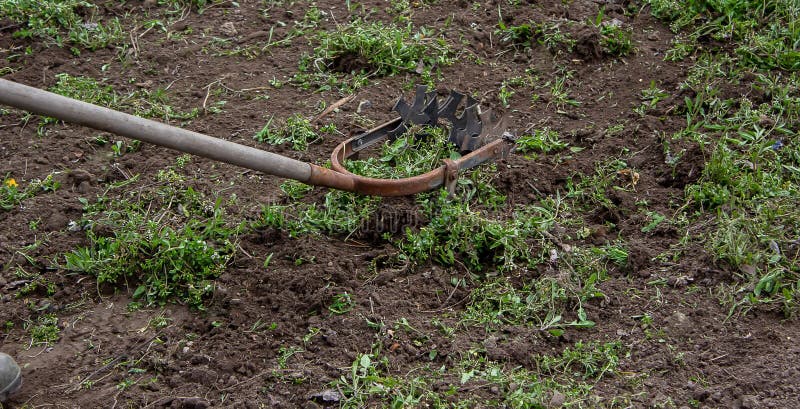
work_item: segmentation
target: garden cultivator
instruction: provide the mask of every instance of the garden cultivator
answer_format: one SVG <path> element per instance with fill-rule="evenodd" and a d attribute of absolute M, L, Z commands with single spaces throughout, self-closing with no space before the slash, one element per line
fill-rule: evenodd
<path fill-rule="evenodd" d="M 0 78 L 0 103 L 28 111 L 173 149 L 277 176 L 296 180 L 308 184 L 379 196 L 399 196 L 413 194 L 444 186 L 453 191 L 459 171 L 472 168 L 484 162 L 504 158 L 514 146 L 514 137 L 505 129 L 505 120 L 495 120 L 490 112 L 482 112 L 474 99 L 454 91 L 440 104 L 434 92 L 427 92 L 426 86 L 417 86 L 414 100 L 409 104 L 400 99 L 394 108 L 401 116 L 341 143 L 334 150 L 331 157 L 331 169 L 293 159 L 273 153 L 242 145 L 76 100 Z M 344 164 L 347 159 L 382 141 L 393 140 L 414 128 L 419 127 L 449 127 L 449 140 L 464 155 L 457 160 L 445 159 L 443 165 L 425 174 L 401 179 L 382 179 L 359 176 L 346 170 Z"/>

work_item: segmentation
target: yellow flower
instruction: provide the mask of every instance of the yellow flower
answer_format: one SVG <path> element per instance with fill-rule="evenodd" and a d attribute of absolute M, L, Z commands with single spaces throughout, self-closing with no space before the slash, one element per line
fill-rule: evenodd
<path fill-rule="evenodd" d="M 9 187 L 17 187 L 18 185 L 14 178 L 10 178 L 5 181 L 5 185 Z"/>

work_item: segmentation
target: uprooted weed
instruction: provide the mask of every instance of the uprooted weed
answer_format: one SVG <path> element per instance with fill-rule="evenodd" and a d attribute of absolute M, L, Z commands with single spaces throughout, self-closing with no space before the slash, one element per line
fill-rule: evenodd
<path fill-rule="evenodd" d="M 196 308 L 203 308 L 205 302 L 214 290 L 214 279 L 219 276 L 233 256 L 240 226 L 232 226 L 225 221 L 224 205 L 219 199 L 214 203 L 208 202 L 195 190 L 184 185 L 181 178 L 173 169 L 160 172 L 159 181 L 165 184 L 155 191 L 137 195 L 133 193 L 121 199 L 108 199 L 104 196 L 92 203 L 84 199 L 84 216 L 79 224 L 85 231 L 89 245 L 77 249 L 65 255 L 65 269 L 95 275 L 99 284 L 107 283 L 115 287 L 130 288 L 134 299 L 145 304 L 162 304 L 168 301 L 184 302 Z"/>
<path fill-rule="evenodd" d="M 314 38 L 316 45 L 312 53 L 301 58 L 299 64 L 299 73 L 294 77 L 294 81 L 304 87 L 335 88 L 357 88 L 366 84 L 367 78 L 374 76 L 389 76 L 407 73 L 422 74 L 424 82 L 430 80 L 437 67 L 451 64 L 453 60 L 453 51 L 446 41 L 423 27 L 416 29 L 409 23 L 403 26 L 358 20 L 347 25 L 338 27 L 333 31 L 319 31 Z"/>

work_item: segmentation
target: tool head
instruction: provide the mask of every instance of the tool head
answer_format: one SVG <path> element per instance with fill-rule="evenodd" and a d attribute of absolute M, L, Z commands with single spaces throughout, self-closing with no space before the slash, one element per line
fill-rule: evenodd
<path fill-rule="evenodd" d="M 444 185 L 452 190 L 459 171 L 471 168 L 487 161 L 502 159 L 510 152 L 514 144 L 514 136 L 507 131 L 505 117 L 496 118 L 490 110 L 482 111 L 476 99 L 452 90 L 440 105 L 436 91 L 429 91 L 425 85 L 418 85 L 415 90 L 415 95 L 411 104 L 400 98 L 393 108 L 401 116 L 343 142 L 335 149 L 331 156 L 332 170 L 353 179 L 356 192 L 385 196 L 407 195 L 423 192 Z M 419 127 L 443 127 L 448 129 L 448 139 L 459 151 L 463 156 L 456 160 L 446 160 L 443 165 L 425 174 L 403 179 L 385 179 L 369 178 L 353 174 L 345 168 L 344 163 L 348 158 L 369 147 L 386 140 L 394 140 L 414 128 Z M 414 135 L 421 138 L 426 135 Z"/>

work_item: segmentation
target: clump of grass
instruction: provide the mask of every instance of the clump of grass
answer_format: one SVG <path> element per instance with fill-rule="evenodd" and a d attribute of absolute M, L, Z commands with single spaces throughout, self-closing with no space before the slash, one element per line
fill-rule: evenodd
<path fill-rule="evenodd" d="M 203 303 L 214 290 L 213 280 L 221 273 L 234 253 L 234 242 L 239 227 L 229 226 L 224 222 L 224 211 L 219 200 L 214 204 L 207 203 L 191 188 L 184 188 L 172 178 L 172 183 L 160 188 L 155 194 L 136 201 L 120 200 L 108 201 L 101 197 L 96 203 L 85 202 L 84 217 L 81 223 L 84 227 L 89 245 L 65 254 L 66 269 L 95 275 L 99 284 L 108 283 L 114 286 L 133 287 L 133 297 L 150 304 L 174 301 L 184 302 L 196 308 L 203 308 Z"/>
<path fill-rule="evenodd" d="M 158 5 L 165 6 L 174 10 L 182 10 L 186 8 L 192 8 L 198 10 L 198 12 L 202 13 L 202 11 L 207 5 L 212 4 L 218 4 L 222 2 L 221 0 L 158 0 Z"/>
<path fill-rule="evenodd" d="M 764 69 L 782 68 L 788 70 L 800 70 L 800 54 L 797 50 L 797 45 L 800 40 L 800 31 L 797 27 L 797 17 L 800 12 L 800 4 L 794 1 L 775 1 L 741 0 L 711 2 L 701 0 L 646 0 L 644 4 L 649 4 L 651 12 L 654 16 L 670 23 L 672 30 L 676 32 L 687 32 L 688 40 L 680 43 L 685 51 L 691 52 L 702 47 L 691 47 L 703 37 L 734 44 L 734 54 L 741 66 Z"/>
<path fill-rule="evenodd" d="M 632 28 L 623 28 L 621 22 L 617 20 L 603 21 L 604 15 L 604 11 L 601 7 L 600 11 L 592 24 L 599 29 L 600 39 L 600 45 L 605 53 L 614 56 L 620 57 L 630 54 L 634 49 L 632 38 Z"/>
<path fill-rule="evenodd" d="M 744 97 L 737 99 L 735 104 L 721 100 L 712 92 L 698 95 L 687 109 L 687 127 L 676 134 L 682 138 L 696 138 L 707 151 L 709 156 L 699 180 L 686 187 L 686 196 L 695 209 L 712 216 L 711 229 L 699 238 L 721 266 L 730 270 L 744 286 L 734 297 L 735 306 L 747 310 L 756 306 L 781 308 L 787 316 L 796 315 L 800 308 L 797 302 L 798 282 L 800 271 L 797 267 L 796 240 L 800 233 L 800 215 L 797 211 L 796 200 L 800 193 L 800 158 L 796 148 L 800 142 L 791 124 L 800 117 L 800 99 L 797 94 L 798 78 L 795 74 L 781 80 L 771 75 L 761 75 L 754 86 L 763 90 L 772 99 L 759 105 Z M 698 123 L 705 132 L 699 136 Z"/>
<path fill-rule="evenodd" d="M 275 145 L 289 144 L 293 150 L 300 151 L 304 151 L 308 149 L 309 144 L 314 143 L 321 142 L 322 138 L 316 131 L 309 120 L 298 114 L 288 117 L 284 123 L 280 125 L 274 125 L 272 117 L 262 129 L 255 134 L 253 138 L 259 142 Z"/>
<path fill-rule="evenodd" d="M 351 295 L 346 292 L 342 293 L 334 296 L 330 305 L 328 306 L 328 310 L 333 313 L 339 315 L 345 314 L 353 309 L 355 305 L 355 301 Z"/>
<path fill-rule="evenodd" d="M 471 210 L 469 203 L 448 200 L 447 191 L 422 202 L 430 222 L 417 231 L 406 229 L 404 238 L 396 244 L 406 257 L 413 261 L 426 261 L 431 260 L 444 265 L 453 265 L 458 261 L 463 263 L 471 271 L 485 271 L 489 269 L 509 270 L 521 266 L 527 266 L 533 260 L 527 239 L 533 233 L 523 219 L 502 220 L 491 218 L 487 214 Z"/>
<path fill-rule="evenodd" d="M 625 56 L 631 53 L 634 49 L 632 38 L 632 28 L 624 29 L 619 24 L 615 24 L 612 22 L 603 22 L 599 27 L 601 37 L 600 44 L 604 52 L 610 55 L 617 56 Z"/>
<path fill-rule="evenodd" d="M 548 153 L 562 150 L 568 147 L 568 143 L 561 141 L 558 132 L 549 128 L 545 128 L 540 130 L 534 130 L 519 137 L 516 142 L 515 151 L 521 153 Z"/>
<path fill-rule="evenodd" d="M 76 54 L 81 53 L 77 47 L 94 50 L 112 45 L 120 44 L 124 37 L 124 32 L 118 19 L 109 19 L 103 22 L 98 22 L 93 14 L 97 7 L 94 3 L 82 0 L 54 0 L 48 1 L 26 0 L 2 0 L 0 4 L 0 16 L 21 24 L 21 28 L 17 29 L 13 35 L 22 38 L 41 38 L 60 47 L 67 45 L 73 46 L 72 51 Z M 91 15 L 86 19 L 82 18 L 81 14 Z"/>
<path fill-rule="evenodd" d="M 320 32 L 313 40 L 318 44 L 311 53 L 301 58 L 299 66 L 300 73 L 294 80 L 306 86 L 314 84 L 321 86 L 330 86 L 333 71 L 353 76 L 352 87 L 359 87 L 367 76 L 390 76 L 408 73 L 417 73 L 422 75 L 425 80 L 429 79 L 435 67 L 452 64 L 453 53 L 448 43 L 422 27 L 416 31 L 410 23 L 404 26 L 374 22 L 368 23 L 361 19 L 330 32 Z"/>
<path fill-rule="evenodd" d="M 260 217 L 254 224 L 254 228 L 270 227 L 287 231 L 291 237 L 307 234 L 349 235 L 356 231 L 370 216 L 376 210 L 381 198 L 340 191 L 331 191 L 326 193 L 323 204 L 298 202 L 286 205 L 272 204 L 263 206 Z"/>
<path fill-rule="evenodd" d="M 58 325 L 58 318 L 53 314 L 45 314 L 40 316 L 34 321 L 26 322 L 24 328 L 28 331 L 31 338 L 31 346 L 50 345 L 59 340 L 60 336 L 60 329 Z"/>
<path fill-rule="evenodd" d="M 24 187 L 20 187 L 19 182 L 15 179 L 8 176 L 4 178 L 0 187 L 0 210 L 6 211 L 11 210 L 18 206 L 25 200 L 41 192 L 54 192 L 60 187 L 60 183 L 54 178 L 54 174 L 52 173 L 42 179 L 33 179 Z"/>
<path fill-rule="evenodd" d="M 485 350 L 474 348 L 461 352 L 455 365 L 424 365 L 416 369 L 411 376 L 396 376 L 391 373 L 392 363 L 388 357 L 381 354 L 381 347 L 375 344 L 371 353 L 358 354 L 347 372 L 330 385 L 343 394 L 340 404 L 341 408 L 356 408 L 368 406 L 378 401 L 385 407 L 454 407 L 459 408 L 484 406 L 518 408 L 547 407 L 551 404 L 553 395 L 557 393 L 570 402 L 594 403 L 598 407 L 603 398 L 591 395 L 593 386 L 585 380 L 590 379 L 592 383 L 615 373 L 625 352 L 620 343 L 578 342 L 575 346 L 555 355 L 537 355 L 533 357 L 535 371 L 517 366 L 513 367 L 488 359 Z M 471 393 L 476 387 L 489 388 L 498 392 L 477 398 Z M 435 349 L 427 356 L 433 361 L 437 355 Z"/>
<path fill-rule="evenodd" d="M 578 341 L 574 346 L 565 348 L 560 356 L 538 356 L 539 367 L 544 374 L 570 376 L 575 373 L 580 374 L 583 379 L 589 379 L 598 380 L 606 374 L 616 372 L 620 359 L 620 353 L 623 352 L 622 343 L 618 341 L 603 343 Z"/>
<path fill-rule="evenodd" d="M 412 177 L 429 171 L 441 166 L 441 160 L 445 158 L 456 159 L 460 156 L 453 145 L 448 141 L 443 128 L 435 127 L 425 127 L 421 129 L 412 129 L 393 141 L 388 141 L 382 145 L 378 156 L 364 159 L 347 161 L 345 165 L 348 170 L 356 174 L 369 177 L 385 179 L 394 179 Z"/>
<path fill-rule="evenodd" d="M 505 325 L 530 326 L 557 336 L 563 334 L 565 328 L 593 328 L 596 322 L 590 320 L 583 306 L 591 300 L 606 297 L 597 287 L 601 282 L 606 279 L 610 261 L 612 266 L 624 266 L 627 254 L 620 246 L 605 246 L 607 247 L 576 248 L 560 254 L 554 249 L 550 251 L 550 262 L 558 265 L 561 270 L 570 272 L 558 278 L 545 276 L 525 281 L 522 285 L 512 283 L 506 276 L 482 283 L 470 293 L 470 301 L 462 319 L 465 324 L 482 325 L 489 329 Z"/>

